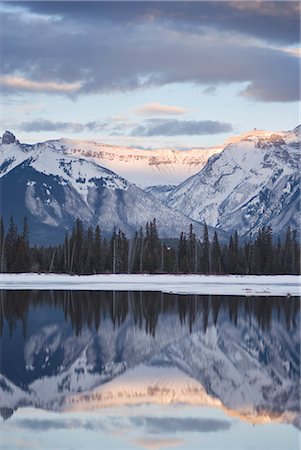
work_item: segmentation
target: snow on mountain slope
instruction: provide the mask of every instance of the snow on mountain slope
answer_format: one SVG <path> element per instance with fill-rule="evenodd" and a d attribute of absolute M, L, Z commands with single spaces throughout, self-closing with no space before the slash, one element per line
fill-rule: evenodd
<path fill-rule="evenodd" d="M 300 220 L 300 126 L 294 130 L 286 133 L 266 135 L 256 131 L 229 145 L 222 152 L 211 157 L 205 167 L 197 174 L 185 181 L 170 193 L 166 201 L 169 206 L 182 212 L 195 220 L 206 221 L 209 225 L 229 231 L 237 230 L 241 235 L 256 232 L 259 227 L 271 225 L 275 233 L 282 233 L 288 225 L 298 229 Z"/>
<path fill-rule="evenodd" d="M 206 163 L 210 156 L 221 151 L 223 147 L 204 148 L 200 148 L 183 151 L 169 149 L 147 150 L 125 147 L 120 147 L 88 141 L 80 141 L 65 139 L 61 139 L 56 141 L 44 142 L 44 146 L 51 145 L 65 154 L 91 158 L 100 165 L 109 169 L 117 173 L 138 186 L 145 187 L 149 185 L 172 184 L 178 184 L 190 176 L 198 172 Z"/>
<path fill-rule="evenodd" d="M 4 139 L 5 144 L 2 143 L 0 151 L 0 157 L 3 162 L 0 168 L 0 175 L 5 173 L 6 169 L 10 170 L 24 160 L 32 153 L 40 152 L 46 156 L 49 152 L 56 153 L 62 157 L 66 156 L 84 159 L 91 160 L 102 167 L 106 168 L 116 173 L 141 187 L 145 187 L 149 185 L 172 184 L 176 185 L 197 172 L 205 165 L 209 157 L 222 150 L 221 146 L 209 148 L 199 148 L 182 151 L 169 149 L 147 150 L 125 147 L 121 147 L 89 141 L 85 141 L 65 139 L 52 140 L 32 145 L 20 144 L 9 131 L 8 138 Z M 24 150 L 16 156 L 15 153 L 17 148 Z"/>
<path fill-rule="evenodd" d="M 145 192 L 149 193 L 155 197 L 162 201 L 166 201 L 166 200 L 176 187 L 176 185 L 152 185 L 154 186 L 149 186 L 145 188 L 144 189 Z"/>
<path fill-rule="evenodd" d="M 155 217 L 162 237 L 178 237 L 181 231 L 188 229 L 189 224 L 193 219 L 196 233 L 200 236 L 203 230 L 198 223 L 206 221 L 209 226 L 232 232 L 236 229 L 242 235 L 256 232 L 259 227 L 270 225 L 276 234 L 283 233 L 288 225 L 298 229 L 300 220 L 300 126 L 293 131 L 274 133 L 258 130 L 233 138 L 223 151 L 216 149 L 181 151 L 162 150 L 158 151 L 120 148 L 89 142 L 62 139 L 33 145 L 20 144 L 11 133 L 5 133 L 0 146 L 0 169 L 2 204 L 1 209 L 6 221 L 12 214 L 20 224 L 27 214 L 37 243 L 42 242 L 46 235 L 53 235 L 53 241 L 60 241 L 65 230 L 70 228 L 77 217 L 81 218 L 86 226 L 99 224 L 105 234 L 110 233 L 114 226 L 130 234 Z M 202 170 L 174 188 L 172 186 L 191 170 L 198 170 L 211 153 L 212 155 Z M 142 180 L 144 186 L 153 184 L 143 190 L 105 167 L 113 167 L 137 183 Z"/>
<path fill-rule="evenodd" d="M 80 218 L 86 226 L 99 224 L 104 234 L 111 234 L 114 228 L 120 228 L 130 235 L 156 217 L 158 229 L 162 237 L 178 237 L 183 230 L 188 230 L 191 220 L 178 211 L 174 211 L 157 199 L 113 172 L 101 166 L 92 160 L 63 153 L 61 148 L 51 144 L 44 145 L 24 146 L 16 141 L 0 145 L 2 159 L 0 168 L 1 172 L 1 194 L 2 200 L 1 213 L 7 223 L 10 216 L 14 217 L 18 224 L 22 223 L 24 215 L 28 216 L 30 228 L 36 243 L 44 242 L 56 233 L 59 241 L 64 235 L 64 231 L 72 226 L 76 218 Z M 202 225 L 195 223 L 195 229 L 200 235 L 202 231 Z"/>

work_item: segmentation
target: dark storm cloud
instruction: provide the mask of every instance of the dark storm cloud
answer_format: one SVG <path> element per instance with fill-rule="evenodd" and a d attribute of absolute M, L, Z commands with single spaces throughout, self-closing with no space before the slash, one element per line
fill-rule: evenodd
<path fill-rule="evenodd" d="M 151 4 L 159 11 L 146 14 L 139 2 L 120 4 L 116 2 L 104 4 L 102 2 L 86 3 L 37 2 L 26 6 L 37 12 L 52 14 L 56 12 L 64 19 L 45 16 L 44 20 L 23 18 L 22 13 L 15 14 L 10 11 L 3 15 L 3 59 L 2 70 L 5 77 L 2 81 L 4 93 L 14 90 L 41 90 L 49 82 L 57 83 L 52 90 L 59 95 L 74 95 L 119 90 L 123 91 L 151 86 L 162 86 L 170 83 L 225 84 L 236 82 L 243 82 L 247 84 L 241 96 L 263 101 L 296 101 L 299 97 L 299 59 L 285 52 L 261 46 L 257 47 L 241 39 L 223 39 L 212 30 L 205 34 L 201 31 L 197 34 L 180 32 L 191 15 L 191 22 L 194 16 L 191 11 L 192 6 L 180 3 L 182 10 L 177 14 L 177 3 Z M 230 8 L 237 15 L 245 14 L 249 17 L 259 11 L 252 12 L 251 2 L 242 2 L 239 7 L 227 3 L 225 7 Z M 156 18 L 161 16 L 166 20 L 177 22 L 178 31 L 174 32 L 168 28 L 159 26 Z M 283 21 L 290 19 L 292 6 L 288 2 L 288 12 L 283 14 Z M 280 17 L 276 5 L 268 17 Z M 9 78 L 19 74 L 26 79 L 18 82 Z M 204 13 L 213 6 L 206 3 Z M 244 4 L 248 5 L 248 14 L 244 12 Z M 141 20 L 135 20 L 140 11 Z M 201 7 L 203 1 L 194 7 Z M 75 87 L 72 93 L 73 83 Z"/>
<path fill-rule="evenodd" d="M 16 2 L 21 5 L 38 14 L 57 15 L 67 20 L 93 22 L 106 21 L 130 26 L 139 23 L 157 22 L 172 29 L 191 31 L 199 31 L 202 26 L 209 26 L 221 30 L 238 32 L 266 40 L 287 44 L 299 43 L 300 34 L 299 14 L 300 8 L 299 2 L 293 1 L 252 1 L 230 1 L 174 2 L 170 1 L 154 2 L 119 2 L 71 2 L 26 2 Z"/>
<path fill-rule="evenodd" d="M 229 430 L 231 426 L 231 422 L 230 421 L 214 419 L 206 419 L 187 417 L 188 418 L 166 417 L 135 417 L 131 419 L 131 423 L 137 427 L 143 427 L 147 433 L 154 434 L 166 434 L 198 432 L 203 432 L 208 433 Z"/>
<path fill-rule="evenodd" d="M 208 135 L 233 131 L 231 124 L 227 123 L 223 123 L 216 121 L 190 121 L 172 120 L 174 119 L 166 120 L 154 119 L 148 121 L 143 125 L 139 125 L 133 129 L 131 135 L 134 136 L 166 136 L 189 135 Z"/>
<path fill-rule="evenodd" d="M 36 120 L 34 121 L 22 123 L 19 127 L 20 130 L 28 132 L 53 131 L 69 131 L 74 133 L 81 132 L 85 130 L 98 131 L 103 129 L 106 127 L 106 123 L 92 122 L 88 122 L 84 124 L 72 122 L 55 122 L 47 120 Z"/>

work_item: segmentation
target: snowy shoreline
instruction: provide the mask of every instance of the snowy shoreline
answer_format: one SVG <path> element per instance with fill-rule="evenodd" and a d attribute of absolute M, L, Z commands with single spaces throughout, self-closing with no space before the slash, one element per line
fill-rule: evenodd
<path fill-rule="evenodd" d="M 264 275 L 260 276 L 252 275 L 245 276 L 233 275 L 171 275 L 131 274 L 78 275 L 54 274 L 39 274 L 28 273 L 24 274 L 0 274 L 0 289 L 9 290 L 67 290 L 132 291 L 153 291 L 178 294 L 220 295 L 269 296 L 301 296 L 301 277 L 297 275 Z"/>

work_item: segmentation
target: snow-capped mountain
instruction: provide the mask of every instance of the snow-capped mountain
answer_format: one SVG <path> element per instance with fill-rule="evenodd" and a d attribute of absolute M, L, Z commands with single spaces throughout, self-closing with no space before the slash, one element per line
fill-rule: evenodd
<path fill-rule="evenodd" d="M 186 231 L 193 220 L 195 232 L 201 237 L 202 231 L 201 223 L 206 222 L 211 227 L 219 229 L 221 238 L 236 230 L 242 235 L 256 233 L 259 227 L 271 225 L 275 234 L 284 233 L 288 225 L 298 230 L 300 221 L 300 126 L 293 131 L 274 133 L 258 130 L 231 138 L 225 148 L 190 151 L 152 150 L 142 150 L 108 146 L 91 142 L 73 141 L 64 139 L 31 145 L 21 144 L 9 131 L 4 134 L 0 147 L 1 212 L 7 223 L 9 216 L 15 217 L 19 225 L 26 214 L 36 243 L 46 242 L 45 238 L 51 236 L 52 242 L 60 241 L 66 229 L 70 228 L 76 218 L 81 218 L 85 226 L 99 224 L 105 234 L 110 233 L 114 227 L 122 229 L 129 235 L 155 217 L 161 237 L 178 237 L 181 231 Z M 177 186 L 176 183 L 205 164 L 202 170 Z M 131 180 L 144 185 L 143 190 L 120 175 L 125 175 Z M 112 172 L 109 168 L 114 168 L 118 173 Z"/>
<path fill-rule="evenodd" d="M 188 229 L 191 220 L 180 213 L 171 209 L 154 197 L 115 173 L 101 166 L 89 158 L 82 158 L 62 151 L 61 147 L 53 143 L 38 144 L 33 146 L 21 144 L 10 134 L 6 132 L 0 148 L 0 158 L 1 195 L 2 199 L 1 212 L 7 222 L 10 216 L 14 217 L 18 224 L 22 223 L 23 217 L 28 216 L 31 231 L 35 242 L 40 243 L 51 238 L 55 240 L 61 239 L 64 234 L 64 230 L 71 227 L 76 218 L 81 218 L 85 226 L 99 224 L 104 234 L 113 232 L 114 227 L 119 228 L 131 235 L 148 221 L 156 219 L 161 237 L 178 237 L 181 231 Z M 202 228 L 199 223 L 195 223 L 195 230 L 201 234 Z"/>
<path fill-rule="evenodd" d="M 24 363 L 20 361 L 19 371 L 25 366 L 28 382 L 21 388 L 3 375 L 0 381 L 1 393 L 0 409 L 6 414 L 22 406 L 32 406 L 56 411 L 83 410 L 128 404 L 185 402 L 190 404 L 222 407 L 252 422 L 288 421 L 298 426 L 300 418 L 300 394 L 299 390 L 300 358 L 298 349 L 300 320 L 296 313 L 294 329 L 288 331 L 285 321 L 272 320 L 271 328 L 265 330 L 254 320 L 250 325 L 250 317 L 246 317 L 244 312 L 238 315 L 236 325 L 229 321 L 228 311 L 221 307 L 216 325 L 210 317 L 205 332 L 203 315 L 197 316 L 190 333 L 188 323 L 180 322 L 178 314 L 159 314 L 155 334 L 146 334 L 144 325 L 135 324 L 130 313 L 119 327 L 114 326 L 109 318 L 102 318 L 99 330 L 83 328 L 77 337 L 66 323 L 52 323 L 50 318 L 47 325 L 39 325 L 25 343 L 23 351 Z"/>
<path fill-rule="evenodd" d="M 142 187 L 146 187 L 150 185 L 160 185 L 168 184 L 176 185 L 197 172 L 205 165 L 209 157 L 221 151 L 223 147 L 219 146 L 208 148 L 196 148 L 183 151 L 165 148 L 156 150 L 147 150 L 128 147 L 116 146 L 89 141 L 74 140 L 66 139 L 59 139 L 44 142 L 33 145 L 27 145 L 22 144 L 21 147 L 27 151 L 39 151 L 47 153 L 49 150 L 53 150 L 65 157 L 67 156 L 91 160 L 102 167 L 119 174 L 130 182 Z M 11 133 L 7 133 L 2 144 L 6 143 L 15 145 L 15 147 L 20 145 Z M 15 165 L 22 160 L 22 154 L 15 159 Z M 7 154 L 13 153 L 13 147 Z"/>
<path fill-rule="evenodd" d="M 295 229 L 299 229 L 300 219 L 300 151 L 301 135 L 300 126 L 291 131 L 274 134 L 255 130 L 251 133 L 243 135 L 240 139 L 234 139 L 222 152 L 211 157 L 205 167 L 197 174 L 185 181 L 168 194 L 165 200 L 169 206 L 182 212 L 197 221 L 205 221 L 210 225 L 231 232 L 236 229 L 242 235 L 256 232 L 261 226 L 271 226 L 276 234 L 284 232 L 289 225 Z"/>
<path fill-rule="evenodd" d="M 51 146 L 63 154 L 92 159 L 98 164 L 114 172 L 141 187 L 146 187 L 150 185 L 172 184 L 176 185 L 198 172 L 206 163 L 209 157 L 221 151 L 223 147 L 219 146 L 210 148 L 198 148 L 183 151 L 165 148 L 156 150 L 147 150 L 128 147 L 122 147 L 94 142 L 63 139 L 46 142 L 40 145 Z"/>
<path fill-rule="evenodd" d="M 166 200 L 176 187 L 176 185 L 152 185 L 154 186 L 149 186 L 145 188 L 144 187 L 144 191 L 149 193 L 155 197 L 162 201 L 166 201 Z"/>

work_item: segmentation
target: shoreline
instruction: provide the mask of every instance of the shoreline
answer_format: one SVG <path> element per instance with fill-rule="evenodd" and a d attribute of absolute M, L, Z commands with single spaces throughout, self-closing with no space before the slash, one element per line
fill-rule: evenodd
<path fill-rule="evenodd" d="M 13 274 L 0 274 L 0 289 L 5 290 L 69 290 L 118 291 L 160 291 L 166 293 L 193 295 L 264 296 L 281 296 L 288 297 L 301 295 L 301 276 L 297 275 L 193 275 L 149 274 L 110 274 L 88 275 L 46 274 L 27 273 Z"/>

